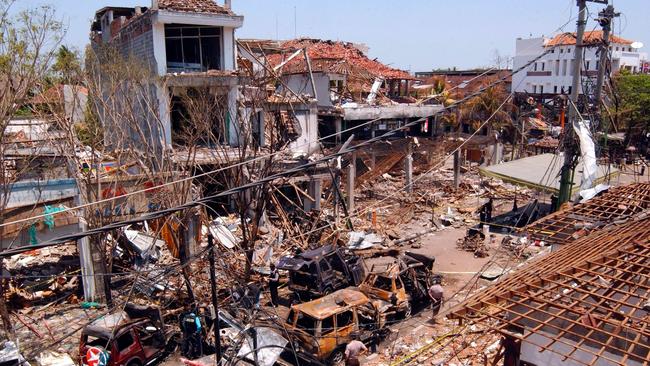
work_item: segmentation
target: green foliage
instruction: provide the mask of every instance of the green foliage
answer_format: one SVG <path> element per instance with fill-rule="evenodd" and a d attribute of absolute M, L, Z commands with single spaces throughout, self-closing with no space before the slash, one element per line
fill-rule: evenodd
<path fill-rule="evenodd" d="M 81 66 L 79 56 L 76 52 L 71 50 L 63 44 L 58 50 L 55 56 L 55 61 L 52 69 L 56 74 L 60 82 L 66 84 L 72 84 L 77 82 L 81 73 Z"/>
<path fill-rule="evenodd" d="M 620 127 L 625 128 L 628 132 L 628 138 L 633 138 L 648 131 L 650 126 L 650 75 L 642 74 L 633 75 L 629 73 L 620 73 L 614 80 L 619 102 L 619 109 L 621 110 Z"/>

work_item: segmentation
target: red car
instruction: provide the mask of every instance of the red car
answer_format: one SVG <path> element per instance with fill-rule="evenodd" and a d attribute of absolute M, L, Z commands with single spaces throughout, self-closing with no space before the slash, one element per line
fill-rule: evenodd
<path fill-rule="evenodd" d="M 143 307 L 131 304 L 127 304 L 123 313 L 113 313 L 97 320 L 84 328 L 82 332 L 80 346 L 80 365 L 85 366 L 95 366 L 96 362 L 87 359 L 88 350 L 94 347 L 103 351 L 109 357 L 106 366 L 143 366 L 153 361 L 161 359 L 174 351 L 178 342 L 178 332 L 171 330 L 165 330 L 160 310 L 154 307 Z"/>

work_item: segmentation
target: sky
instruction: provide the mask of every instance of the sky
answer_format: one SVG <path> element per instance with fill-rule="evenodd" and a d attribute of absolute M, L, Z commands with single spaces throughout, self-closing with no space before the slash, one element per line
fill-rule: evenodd
<path fill-rule="evenodd" d="M 369 56 L 391 66 L 414 72 L 442 68 L 468 68 L 492 66 L 497 53 L 502 57 L 514 55 L 516 37 L 549 36 L 561 31 L 575 31 L 576 0 L 333 0 L 232 0 L 234 12 L 244 16 L 244 26 L 236 32 L 239 38 L 290 39 L 296 36 L 364 43 L 370 48 Z M 48 4 L 54 6 L 68 28 L 65 37 L 66 44 L 82 50 L 88 42 L 89 27 L 95 11 L 105 6 L 151 6 L 151 0 L 17 0 L 14 10 Z M 609 0 L 621 14 L 614 26 L 614 33 L 634 41 L 641 41 L 646 45 L 641 51 L 650 52 L 650 9 L 648 0 Z M 595 18 L 603 5 L 588 3 L 591 19 Z M 590 21 L 586 30 L 594 29 L 597 23 Z"/>

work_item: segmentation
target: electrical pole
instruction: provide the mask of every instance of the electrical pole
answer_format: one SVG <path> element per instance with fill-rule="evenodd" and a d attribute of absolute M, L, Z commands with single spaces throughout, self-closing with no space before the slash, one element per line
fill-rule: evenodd
<path fill-rule="evenodd" d="M 575 108 L 569 105 L 569 124 L 564 132 L 564 163 L 561 170 L 560 187 L 558 201 L 558 207 L 570 200 L 571 196 L 573 182 L 572 181 L 572 173 L 574 169 L 574 158 L 576 151 L 575 137 L 572 124 L 577 118 L 578 114 Z M 586 0 L 577 0 L 579 11 L 578 15 L 576 39 L 575 54 L 572 67 L 573 75 L 570 97 L 574 105 L 578 106 L 578 101 L 581 78 L 581 71 L 583 43 L 583 39 L 586 23 Z"/>
<path fill-rule="evenodd" d="M 220 363 L 221 357 L 220 327 L 219 321 L 218 306 L 217 288 L 216 284 L 215 257 L 215 253 L 214 240 L 213 236 L 210 232 L 207 237 L 208 241 L 208 246 L 209 254 L 208 252 L 210 278 L 211 282 L 211 288 L 212 302 L 214 310 L 214 325 L 213 323 L 215 340 L 216 356 L 215 360 L 217 365 Z"/>
<path fill-rule="evenodd" d="M 611 28 L 611 24 L 614 17 L 620 16 L 620 13 L 616 13 L 613 6 L 609 5 L 599 13 L 598 21 L 603 30 L 603 37 L 599 52 L 600 52 L 599 64 L 596 88 L 595 91 L 595 98 L 597 110 L 600 110 L 601 99 L 602 91 L 605 75 L 608 69 L 609 43 Z"/>

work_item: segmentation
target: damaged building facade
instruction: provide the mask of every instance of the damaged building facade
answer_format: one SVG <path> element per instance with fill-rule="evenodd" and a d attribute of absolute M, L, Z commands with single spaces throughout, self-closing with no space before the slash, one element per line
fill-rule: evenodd
<path fill-rule="evenodd" d="M 346 139 L 353 133 L 357 139 L 371 138 L 400 127 L 411 121 L 433 115 L 441 109 L 440 105 L 421 103 L 410 96 L 410 89 L 416 79 L 405 71 L 389 67 L 376 60 L 368 57 L 368 47 L 362 44 L 347 42 L 304 38 L 285 41 L 255 40 L 242 40 L 242 58 L 259 59 L 266 55 L 268 68 L 279 74 L 282 81 L 276 88 L 280 92 L 304 96 L 317 100 L 319 136 L 326 137 L 323 142 L 333 144 Z M 408 133 L 412 135 L 427 134 L 426 122 L 412 127 Z M 349 129 L 354 129 L 354 132 L 345 133 Z"/>
<path fill-rule="evenodd" d="M 186 109 L 181 96 L 192 92 L 207 93 L 222 101 L 224 122 L 216 123 L 221 129 L 214 132 L 221 142 L 234 146 L 239 143 L 237 125 L 232 122 L 237 112 L 238 86 L 235 39 L 235 30 L 243 25 L 243 16 L 236 15 L 230 9 L 230 2 L 221 5 L 205 0 L 182 1 L 176 0 L 153 0 L 150 7 L 106 7 L 96 12 L 91 35 L 93 48 L 100 54 L 108 47 L 114 48 L 119 55 L 135 62 L 141 62 L 151 74 L 150 89 L 145 91 L 147 98 L 136 101 L 145 120 L 141 131 L 154 142 L 167 149 L 184 143 L 180 132 L 193 126 L 187 126 Z M 117 122 L 100 112 L 100 118 L 106 127 Z M 131 135 L 136 144 L 140 137 L 134 129 Z M 107 146 L 113 145 L 112 137 L 109 133 L 106 137 Z M 100 57 L 99 63 L 108 63 L 112 60 Z"/>

